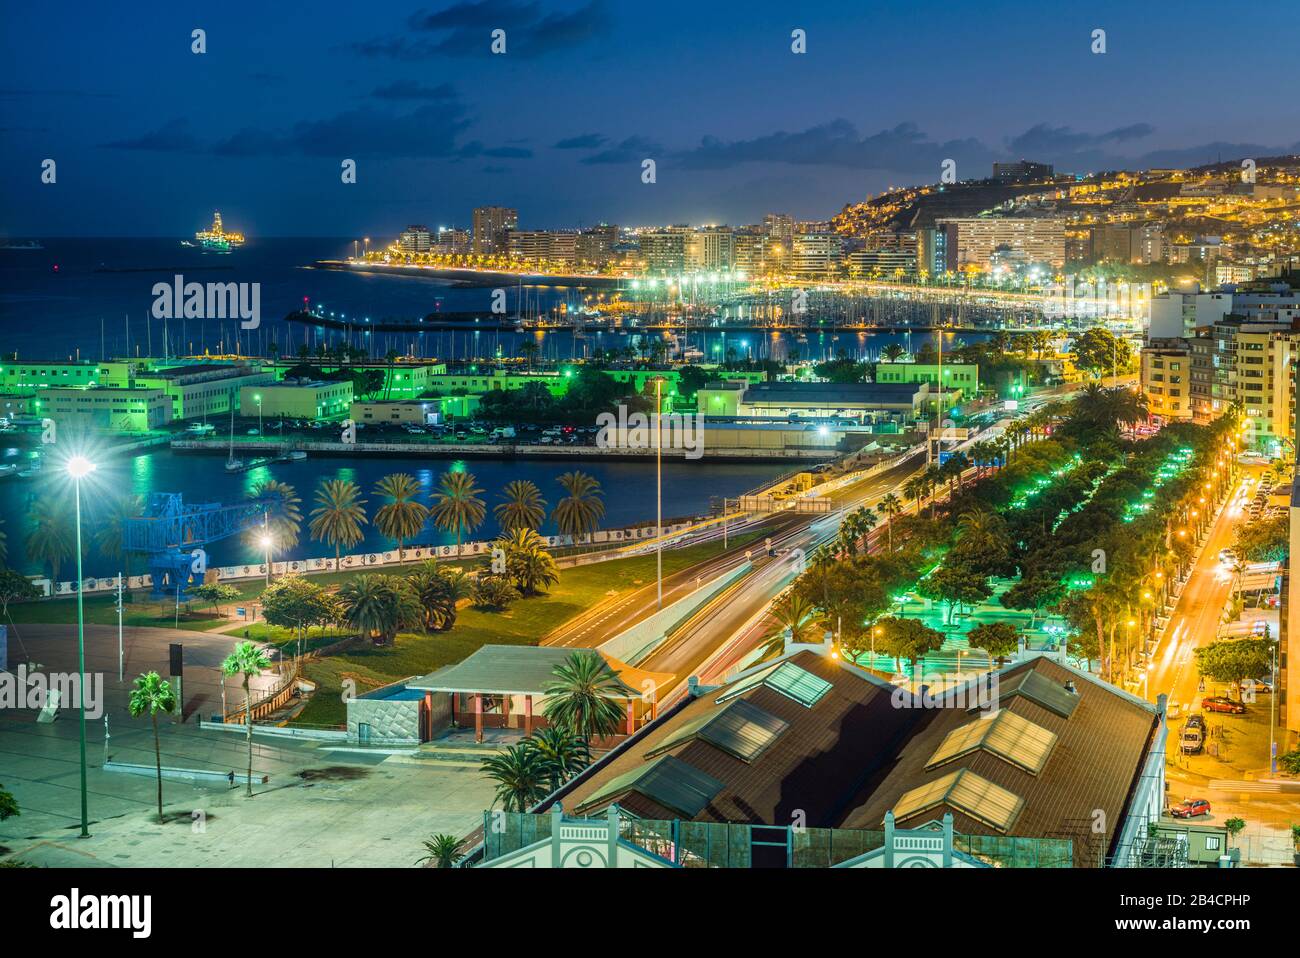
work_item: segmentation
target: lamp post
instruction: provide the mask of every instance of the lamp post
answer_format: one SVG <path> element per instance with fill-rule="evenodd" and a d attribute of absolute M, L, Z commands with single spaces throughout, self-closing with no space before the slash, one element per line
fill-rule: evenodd
<path fill-rule="evenodd" d="M 260 394 L 256 394 L 254 398 L 258 411 L 258 436 L 261 437 L 263 425 L 262 418 L 262 398 Z"/>
<path fill-rule="evenodd" d="M 86 682 L 84 636 L 84 622 L 81 520 L 81 479 L 96 469 L 95 465 L 83 456 L 74 456 L 67 462 L 67 471 L 74 480 L 75 488 L 76 541 L 77 555 L 77 606 L 79 674 L 78 678 L 79 702 L 79 748 L 80 766 L 81 838 L 91 837 L 88 828 L 88 806 L 85 709 L 85 686 Z"/>
<path fill-rule="evenodd" d="M 265 554 L 265 584 L 269 586 L 270 581 L 271 561 L 271 554 L 272 538 L 268 533 L 264 533 L 260 538 L 260 544 L 263 546 Z"/>
<path fill-rule="evenodd" d="M 661 392 L 664 379 L 660 376 L 654 377 L 656 410 L 655 415 L 656 455 L 656 566 L 657 588 L 657 607 L 662 610 L 663 602 L 662 575 L 662 441 L 661 418 Z"/>

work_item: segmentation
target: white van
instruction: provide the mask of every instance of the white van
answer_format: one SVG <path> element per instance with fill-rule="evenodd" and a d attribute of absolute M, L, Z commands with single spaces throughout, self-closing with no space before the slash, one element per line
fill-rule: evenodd
<path fill-rule="evenodd" d="M 1185 754 L 1198 754 L 1203 750 L 1203 729 L 1192 726 L 1185 726 L 1180 733 L 1180 749 Z"/>

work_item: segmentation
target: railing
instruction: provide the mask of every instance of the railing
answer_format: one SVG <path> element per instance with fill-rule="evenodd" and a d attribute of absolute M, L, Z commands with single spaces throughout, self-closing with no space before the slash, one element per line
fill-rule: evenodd
<path fill-rule="evenodd" d="M 296 663 L 291 661 L 279 681 L 260 698 L 252 702 L 251 709 L 253 723 L 284 707 L 294 697 L 298 676 Z M 247 706 L 240 706 L 234 710 L 223 712 L 223 722 L 227 724 L 244 724 Z"/>

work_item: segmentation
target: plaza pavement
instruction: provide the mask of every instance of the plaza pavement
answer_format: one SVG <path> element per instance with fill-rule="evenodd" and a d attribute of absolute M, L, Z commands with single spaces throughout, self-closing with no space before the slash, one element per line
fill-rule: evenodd
<path fill-rule="evenodd" d="M 80 814 L 77 710 L 61 709 L 54 724 L 39 724 L 32 709 L 0 710 L 0 783 L 15 796 L 22 813 L 0 824 L 0 855 L 50 867 L 283 867 L 410 866 L 422 852 L 421 841 L 436 832 L 468 834 L 492 800 L 492 786 L 477 768 L 430 762 L 411 762 L 403 756 L 329 751 L 312 742 L 254 735 L 254 776 L 269 775 L 269 783 L 255 786 L 252 800 L 225 781 L 200 785 L 173 779 L 164 780 L 165 826 L 156 823 L 154 776 L 103 771 L 105 754 L 115 762 L 153 766 L 152 726 L 147 718 L 132 719 L 125 709 L 132 676 L 154 668 L 165 676 L 169 641 L 185 643 L 187 722 L 159 717 L 163 766 L 240 773 L 246 766 L 246 746 L 242 733 L 199 730 L 197 717 L 221 711 L 216 666 L 238 639 L 232 637 L 158 629 L 128 629 L 126 683 L 117 683 L 117 629 L 93 626 L 87 630 L 87 667 L 105 675 L 105 718 L 87 721 L 88 788 L 91 838 L 78 839 Z M 76 671 L 75 631 L 67 626 L 22 626 L 22 644 L 10 639 L 10 669 L 29 657 L 48 671 Z"/>

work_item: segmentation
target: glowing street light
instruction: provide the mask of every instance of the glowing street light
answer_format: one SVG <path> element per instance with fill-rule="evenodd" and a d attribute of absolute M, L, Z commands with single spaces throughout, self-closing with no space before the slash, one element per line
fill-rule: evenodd
<path fill-rule="evenodd" d="M 88 827 L 88 806 L 85 707 L 85 689 L 86 681 L 84 627 L 84 607 L 83 602 L 84 582 L 82 566 L 81 503 L 81 480 L 95 470 L 95 464 L 82 455 L 75 455 L 67 461 L 66 468 L 75 485 L 76 523 L 77 607 L 79 677 L 79 730 L 81 825 L 80 838 L 90 838 Z"/>

